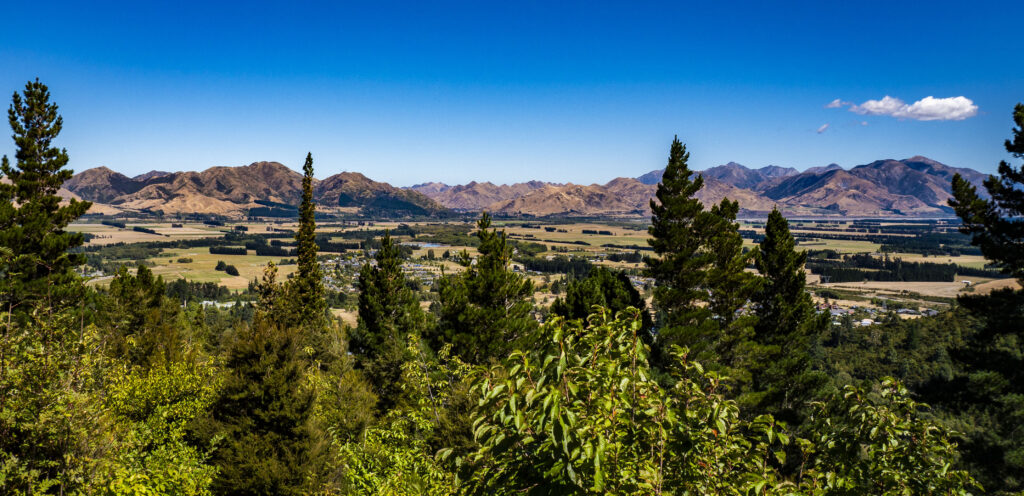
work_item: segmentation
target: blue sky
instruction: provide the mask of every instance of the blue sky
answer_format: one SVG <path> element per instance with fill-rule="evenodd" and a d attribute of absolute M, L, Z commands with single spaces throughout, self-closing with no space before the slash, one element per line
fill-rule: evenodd
<path fill-rule="evenodd" d="M 27 1 L 5 6 L 0 39 L 0 90 L 8 95 L 36 76 L 49 85 L 66 121 L 60 144 L 68 149 L 75 170 L 104 165 L 132 176 L 150 170 L 194 170 L 273 159 L 298 170 L 307 151 L 313 151 L 318 178 L 349 169 L 401 186 L 432 180 L 458 184 L 473 180 L 602 182 L 663 167 L 673 134 L 688 144 L 693 168 L 701 169 L 732 161 L 755 167 L 771 164 L 804 168 L 835 162 L 848 167 L 880 159 L 924 155 L 952 165 L 992 172 L 1005 154 L 1001 142 L 1010 135 L 1012 106 L 1024 98 L 1024 77 L 1018 37 L 1024 2 L 778 2 L 513 2 L 179 2 L 99 2 L 47 2 L 45 10 Z M 13 145 L 5 139 L 0 152 L 12 155 Z M 951 100 L 914 104 L 929 96 Z"/>

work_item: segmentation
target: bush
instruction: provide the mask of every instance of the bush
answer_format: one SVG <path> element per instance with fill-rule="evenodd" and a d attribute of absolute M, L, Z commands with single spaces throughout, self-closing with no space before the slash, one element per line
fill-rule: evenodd
<path fill-rule="evenodd" d="M 178 264 L 179 263 L 192 263 L 193 261 L 193 259 L 188 257 L 181 257 L 176 260 Z"/>
<path fill-rule="evenodd" d="M 905 387 L 887 378 L 875 394 L 849 386 L 831 400 L 817 405 L 808 439 L 790 438 L 785 427 L 767 414 L 748 421 L 742 418 L 736 403 L 723 397 L 723 378 L 689 359 L 687 350 L 675 346 L 669 368 L 659 372 L 652 369 L 638 310 L 632 307 L 614 316 L 599 307 L 587 326 L 557 318 L 546 324 L 531 352 L 513 351 L 503 365 L 477 370 L 473 388 L 480 398 L 472 427 L 478 448 L 462 461 L 471 471 L 467 493 L 503 495 L 532 493 L 534 488 L 545 488 L 544 494 L 902 494 L 966 495 L 977 486 L 966 472 L 950 469 L 957 453 L 946 431 L 923 416 L 923 406 L 911 400 Z M 801 471 L 788 477 L 780 471 L 790 450 L 798 452 Z M 439 456 L 452 457 L 452 450 L 443 449 Z"/>
<path fill-rule="evenodd" d="M 159 233 L 152 229 L 139 226 L 133 226 L 132 230 L 136 232 L 140 232 L 148 234 L 159 235 L 161 235 Z"/>
<path fill-rule="evenodd" d="M 238 270 L 237 269 L 234 265 L 227 265 L 224 269 L 225 272 L 229 275 L 234 276 L 238 276 L 239 274 Z"/>
<path fill-rule="evenodd" d="M 208 251 L 212 254 L 237 255 L 246 255 L 247 251 L 245 247 L 223 246 L 210 246 Z"/>

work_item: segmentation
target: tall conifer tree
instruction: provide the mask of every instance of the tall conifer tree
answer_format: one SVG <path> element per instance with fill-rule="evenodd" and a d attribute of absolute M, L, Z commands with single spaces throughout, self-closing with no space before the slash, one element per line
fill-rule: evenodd
<path fill-rule="evenodd" d="M 296 234 L 298 271 L 292 283 L 291 297 L 296 308 L 299 325 L 303 327 L 315 326 L 324 322 L 326 307 L 325 290 L 322 271 L 317 260 L 318 246 L 316 242 L 315 205 L 313 198 L 313 160 L 310 152 L 308 153 L 303 167 L 302 198 L 300 207 L 299 228 Z"/>
<path fill-rule="evenodd" d="M 479 255 L 474 261 L 464 251 L 459 262 L 466 268 L 462 273 L 441 278 L 438 284 L 440 303 L 438 328 L 431 341 L 435 348 L 451 342 L 455 354 L 472 363 L 482 363 L 503 357 L 517 344 L 523 346 L 532 338 L 538 323 L 531 314 L 532 305 L 528 298 L 533 294 L 533 286 L 530 280 L 511 270 L 512 247 L 508 244 L 506 232 L 491 229 L 491 217 L 485 212 L 478 222 Z"/>
<path fill-rule="evenodd" d="M 749 332 L 750 319 L 739 313 L 754 287 L 753 281 L 743 270 L 750 256 L 742 252 L 742 241 L 735 223 L 739 205 L 726 199 L 708 211 L 694 195 L 703 187 L 703 177 L 694 177 L 688 166 L 689 153 L 677 137 L 671 145 L 668 163 L 651 205 L 653 215 L 649 243 L 657 256 L 646 258 L 648 276 L 655 278 L 654 303 L 659 318 L 654 350 L 662 360 L 673 345 L 685 346 L 706 362 L 732 366 L 738 357 L 735 351 Z"/>
<path fill-rule="evenodd" d="M 756 318 L 746 307 L 758 286 L 757 277 L 745 271 L 756 251 L 744 252 L 743 243 L 736 220 L 739 210 L 738 202 L 725 198 L 717 205 L 713 205 L 708 213 L 715 219 L 705 234 L 708 251 L 713 254 L 713 261 L 706 274 L 706 285 L 708 293 L 708 307 L 718 327 L 718 334 L 713 351 L 721 365 L 731 368 L 731 375 L 737 380 L 743 382 L 748 381 L 749 356 L 746 352 Z"/>
<path fill-rule="evenodd" d="M 665 349 L 674 344 L 698 345 L 698 341 L 711 340 L 714 329 L 708 309 L 699 303 L 707 300 L 705 281 L 706 269 L 713 261 L 715 255 L 704 249 L 702 240 L 698 233 L 714 220 L 704 210 L 703 204 L 694 196 L 703 186 L 703 177 L 694 177 L 688 166 L 689 154 L 683 144 L 676 137 L 671 145 L 668 163 L 656 191 L 656 198 L 651 200 L 652 224 L 648 231 L 651 237 L 648 241 L 656 256 L 647 258 L 648 274 L 655 279 L 654 304 L 659 316 L 656 348 Z"/>
<path fill-rule="evenodd" d="M 272 322 L 262 321 L 241 330 L 230 345 L 225 362 L 226 376 L 221 394 L 211 411 L 211 417 L 196 428 L 200 437 L 208 440 L 221 435 L 223 439 L 213 454 L 213 461 L 220 468 L 213 485 L 218 494 L 256 495 L 296 495 L 309 493 L 308 483 L 321 467 L 318 445 L 310 424 L 314 398 L 305 381 L 297 336 L 279 329 Z"/>
<path fill-rule="evenodd" d="M 942 406 L 958 415 L 966 432 L 961 445 L 965 462 L 988 491 L 1012 493 L 1024 490 L 1024 392 L 1024 290 L 1003 289 L 981 296 L 961 296 L 957 301 L 982 323 L 949 353 L 961 370 L 951 381 L 939 381 L 930 388 L 929 401 Z M 971 184 L 956 174 L 952 181 L 953 197 L 949 202 L 963 222 L 961 231 L 972 236 L 972 243 L 980 248 L 985 257 L 1024 284 L 1024 164 L 1016 166 L 1001 160 L 997 176 L 990 176 L 983 182 L 991 198 L 982 198 Z M 1018 159 L 1024 159 L 1024 104 L 1017 104 L 1013 113 L 1013 138 L 1005 141 L 1005 150 Z"/>
<path fill-rule="evenodd" d="M 980 247 L 986 258 L 997 264 L 1007 273 L 1015 277 L 1024 284 L 1024 165 L 1016 167 L 1005 161 L 1001 161 L 998 167 L 999 176 L 989 176 L 983 183 L 991 199 L 981 198 L 977 193 L 976 188 L 958 174 L 952 179 L 953 197 L 949 202 L 963 222 L 962 232 L 971 235 L 974 244 Z M 1008 153 L 1019 159 L 1024 158 L 1024 104 L 1017 104 L 1013 116 L 1016 126 L 1013 130 L 1013 140 L 1007 139 L 1004 145 Z"/>
<path fill-rule="evenodd" d="M 358 325 L 353 331 L 349 340 L 350 351 L 355 354 L 380 399 L 382 409 L 389 409 L 401 395 L 402 365 L 409 359 L 407 337 L 421 334 L 426 323 L 426 317 L 415 294 L 410 288 L 402 270 L 401 249 L 389 233 L 385 233 L 375 257 L 376 265 L 364 264 L 359 274 L 359 286 Z"/>
<path fill-rule="evenodd" d="M 6 155 L 0 162 L 0 176 L 11 182 L 0 184 L 0 247 L 6 247 L 11 254 L 2 291 L 7 299 L 4 306 L 16 309 L 24 303 L 45 300 L 53 306 L 75 299 L 82 287 L 71 269 L 84 262 L 84 256 L 67 252 L 83 243 L 83 235 L 64 231 L 68 224 L 85 213 L 92 204 L 72 199 L 63 207 L 57 193 L 62 184 L 72 176 L 72 170 L 65 168 L 69 159 L 65 149 L 56 148 L 53 143 L 61 131 L 63 123 L 56 104 L 50 102 L 49 88 L 37 80 L 27 83 L 22 94 L 15 93 L 7 115 L 17 150 L 13 167 Z"/>
<path fill-rule="evenodd" d="M 806 252 L 796 250 L 796 243 L 788 227 L 788 222 L 777 209 L 773 209 L 767 220 L 764 237 L 756 254 L 756 266 L 763 279 L 760 287 L 753 299 L 758 320 L 754 329 L 755 352 L 752 367 L 752 382 L 741 399 L 753 415 L 769 413 L 791 425 L 802 423 L 809 408 L 808 402 L 818 397 L 826 381 L 824 374 L 812 370 L 812 351 L 818 340 L 828 327 L 828 314 L 817 314 L 810 294 L 805 290 L 806 278 L 805 270 Z"/>

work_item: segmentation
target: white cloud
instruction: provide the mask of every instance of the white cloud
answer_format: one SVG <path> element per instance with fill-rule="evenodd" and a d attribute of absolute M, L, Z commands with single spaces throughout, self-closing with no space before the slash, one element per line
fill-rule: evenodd
<path fill-rule="evenodd" d="M 825 123 L 817 129 L 817 134 L 820 134 L 824 132 L 828 129 L 830 125 L 829 123 Z"/>
<path fill-rule="evenodd" d="M 860 124 L 862 126 L 868 126 L 868 122 L 866 121 L 861 121 Z"/>
<path fill-rule="evenodd" d="M 907 104 L 903 100 L 887 95 L 880 100 L 868 100 L 859 105 L 837 99 L 827 105 L 826 108 L 839 108 L 843 106 L 849 106 L 849 111 L 864 115 L 876 115 L 889 116 L 901 119 L 911 119 L 924 121 L 945 120 L 963 120 L 977 115 L 978 108 L 973 101 L 963 96 L 944 98 L 926 97 L 911 104 Z"/>

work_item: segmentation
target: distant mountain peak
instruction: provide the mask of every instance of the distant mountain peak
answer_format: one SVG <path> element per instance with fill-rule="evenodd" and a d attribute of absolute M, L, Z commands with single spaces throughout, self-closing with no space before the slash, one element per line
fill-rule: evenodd
<path fill-rule="evenodd" d="M 170 172 L 155 170 L 151 170 L 151 171 L 132 177 L 133 180 L 138 181 L 145 181 L 154 178 L 167 176 L 171 174 Z"/>

